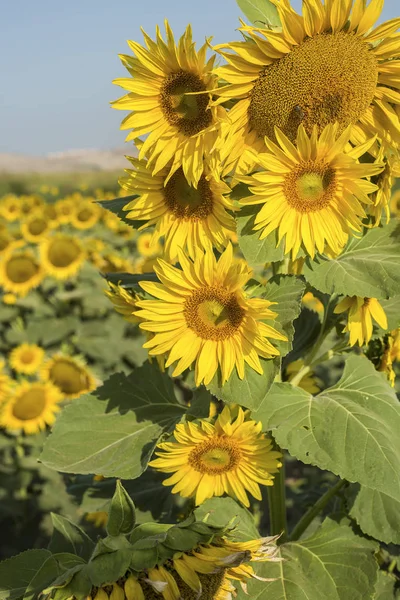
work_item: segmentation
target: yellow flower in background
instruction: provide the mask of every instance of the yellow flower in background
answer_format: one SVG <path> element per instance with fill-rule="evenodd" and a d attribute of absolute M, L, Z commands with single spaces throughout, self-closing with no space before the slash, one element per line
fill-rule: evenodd
<path fill-rule="evenodd" d="M 32 289 L 38 286 L 41 282 L 44 276 L 44 272 L 42 267 L 37 260 L 35 256 L 31 251 L 18 248 L 13 248 L 5 252 L 0 263 L 0 284 L 6 292 L 12 293 L 18 296 L 24 296 Z"/>
<path fill-rule="evenodd" d="M 14 305 L 16 303 L 17 299 L 17 298 L 14 294 L 10 293 L 7 293 L 2 296 L 2 300 L 4 304 L 10 305 Z"/>
<path fill-rule="evenodd" d="M 10 250 L 11 247 L 15 245 L 16 241 L 16 239 L 10 232 L 6 231 L 1 231 L 0 234 L 0 255 L 2 255 L 6 250 Z"/>
<path fill-rule="evenodd" d="M 65 398 L 70 399 L 76 398 L 83 394 L 88 393 L 97 387 L 97 382 L 89 369 L 79 360 L 75 358 L 61 354 L 57 354 L 45 362 L 41 370 L 41 378 L 45 381 L 49 381 L 57 387 Z"/>
<path fill-rule="evenodd" d="M 76 202 L 74 200 L 67 198 L 63 198 L 65 199 L 58 200 L 54 205 L 57 212 L 58 218 L 58 224 L 65 224 L 70 223 L 72 216 L 74 212 Z"/>
<path fill-rule="evenodd" d="M 228 380 L 235 366 L 240 379 L 244 378 L 246 364 L 259 373 L 264 373 L 259 357 L 272 358 L 280 354 L 268 339 L 286 340 L 285 336 L 263 321 L 275 319 L 276 314 L 269 308 L 273 303 L 261 298 L 247 298 L 242 286 L 250 279 L 252 272 L 243 262 L 234 259 L 232 247 L 230 244 L 217 262 L 211 251 L 201 255 L 193 262 L 180 251 L 179 258 L 181 269 L 171 266 L 160 258 L 154 270 L 162 283 L 140 281 L 139 285 L 157 300 L 143 300 L 136 303 L 141 310 L 134 313 L 144 321 L 139 327 L 156 335 L 144 345 L 152 356 L 167 353 L 166 367 L 177 362 L 172 375 L 177 376 L 195 363 L 195 385 L 208 384 L 220 368 L 222 384 Z"/>
<path fill-rule="evenodd" d="M 79 271 L 86 257 L 86 254 L 82 244 L 78 237 L 71 235 L 60 233 L 56 233 L 41 243 L 40 250 L 41 262 L 47 274 L 51 275 L 57 279 L 63 280 L 73 276 Z"/>
<path fill-rule="evenodd" d="M 390 202 L 390 210 L 392 214 L 398 218 L 400 217 L 400 190 L 396 190 L 391 197 Z"/>
<path fill-rule="evenodd" d="M 13 222 L 19 219 L 21 215 L 21 200 L 16 195 L 10 194 L 5 196 L 1 199 L 0 206 L 0 215 L 8 222 Z"/>
<path fill-rule="evenodd" d="M 353 346 L 358 343 L 360 347 L 365 343 L 369 342 L 372 336 L 373 328 L 373 324 L 372 320 L 375 320 L 382 329 L 387 330 L 387 317 L 382 307 L 377 299 L 371 298 L 354 296 L 350 297 L 345 296 L 334 309 L 334 313 L 341 314 L 348 311 L 347 324 L 343 331 L 350 334 L 349 346 Z"/>
<path fill-rule="evenodd" d="M 85 200 L 77 203 L 73 212 L 70 219 L 70 223 L 77 229 L 84 230 L 92 228 L 99 220 L 101 216 L 101 209 L 97 203 L 89 200 Z"/>
<path fill-rule="evenodd" d="M 4 363 L 2 360 L 0 363 L 0 404 L 4 401 L 9 399 L 9 396 L 14 382 L 4 371 Z"/>
<path fill-rule="evenodd" d="M 187 180 L 191 185 L 196 186 L 203 172 L 204 164 L 209 158 L 219 133 L 221 119 L 225 117 L 225 109 L 210 105 L 212 90 L 217 87 L 218 78 L 211 73 L 215 57 L 206 60 L 207 42 L 196 52 L 190 25 L 176 45 L 170 26 L 165 20 L 166 42 L 162 38 L 159 28 L 156 29 L 156 42 L 143 31 L 146 48 L 133 41 L 127 42 L 135 57 L 120 55 L 121 61 L 132 77 L 117 79 L 113 82 L 126 90 L 128 94 L 111 104 L 114 108 L 133 111 L 122 121 L 121 129 L 132 129 L 132 133 L 128 135 L 127 141 L 143 135 L 147 137 L 140 149 L 139 158 L 147 156 L 152 173 L 157 174 L 170 163 L 169 172 L 170 176 L 181 167 Z"/>
<path fill-rule="evenodd" d="M 54 203 L 52 204 L 48 203 L 43 206 L 42 211 L 43 217 L 46 218 L 49 223 L 50 227 L 57 227 L 59 223 L 59 214 L 55 204 Z"/>
<path fill-rule="evenodd" d="M 140 196 L 129 202 L 124 208 L 127 212 L 127 218 L 146 222 L 141 229 L 155 225 L 152 243 L 157 242 L 160 237 L 165 237 L 164 250 L 167 261 L 176 262 L 178 248 L 188 251 L 190 257 L 194 258 L 196 251 L 214 247 L 221 252 L 227 245 L 236 228 L 235 220 L 227 211 L 233 209 L 233 204 L 225 195 L 230 193 L 230 188 L 221 181 L 217 182 L 206 169 L 201 176 L 196 188 L 188 183 L 181 167 L 168 180 L 168 168 L 162 170 L 155 176 L 148 170 L 146 161 L 133 158 L 129 158 L 134 168 L 127 171 L 128 175 L 120 180 L 121 186 L 132 194 Z"/>
<path fill-rule="evenodd" d="M 137 246 L 137 250 L 141 256 L 148 258 L 156 257 L 161 255 L 162 251 L 162 247 L 158 240 L 153 240 L 153 235 L 149 233 L 143 233 L 139 235 L 136 241 Z"/>
<path fill-rule="evenodd" d="M 302 304 L 307 308 L 314 311 L 321 315 L 324 313 L 324 306 L 322 302 L 311 292 L 306 292 L 303 297 L 302 300 Z"/>
<path fill-rule="evenodd" d="M 130 258 L 123 257 L 119 255 L 114 252 L 106 252 L 105 254 L 94 257 L 95 261 L 92 261 L 102 273 L 111 273 L 126 272 L 131 273 L 135 270 L 132 262 Z"/>
<path fill-rule="evenodd" d="M 394 108 L 400 101 L 400 65 L 397 59 L 400 54 L 400 38 L 396 32 L 400 25 L 400 18 L 386 22 L 371 30 L 383 7 L 383 0 L 369 2 L 368 8 L 361 0 L 352 1 L 332 0 L 308 0 L 303 3 L 303 16 L 298 15 L 290 5 L 289 0 L 272 0 L 278 11 L 283 29 L 264 29 L 242 24 L 240 30 L 248 39 L 243 42 L 235 42 L 215 47 L 229 64 L 214 71 L 229 84 L 217 91 L 221 100 L 240 99 L 229 114 L 231 125 L 226 126 L 227 134 L 226 140 L 220 144 L 222 159 L 226 161 L 226 171 L 234 170 L 239 174 L 247 174 L 254 163 L 250 153 L 262 150 L 264 135 L 275 141 L 275 126 L 279 127 L 291 141 L 295 141 L 298 127 L 301 123 L 310 136 L 315 125 L 320 133 L 326 125 L 339 121 L 340 131 L 352 125 L 351 142 L 355 144 L 363 143 L 377 134 L 379 141 L 389 148 L 398 149 L 400 142 L 400 119 Z"/>
<path fill-rule="evenodd" d="M 21 225 L 21 232 L 25 240 L 32 243 L 39 243 L 48 237 L 49 233 L 52 228 L 51 224 L 45 216 L 36 212 L 30 215 Z"/>
<path fill-rule="evenodd" d="M 157 458 L 151 461 L 149 465 L 164 473 L 173 473 L 170 477 L 163 481 L 163 485 L 173 486 L 172 493 L 178 493 L 184 497 L 195 497 L 196 506 L 214 496 L 221 496 L 225 493 L 237 499 L 245 505 L 249 507 L 248 492 L 257 499 L 261 500 L 260 485 L 273 485 L 273 474 L 279 471 L 281 453 L 273 450 L 271 441 L 262 431 L 262 423 L 245 418 L 245 412 L 239 407 L 226 406 L 212 425 L 208 419 L 176 425 L 173 434 L 176 441 L 158 443 L 156 454 Z"/>
<path fill-rule="evenodd" d="M 3 404 L 0 414 L 0 425 L 8 430 L 14 430 L 21 429 L 27 434 L 33 434 L 43 429 L 54 422 L 56 413 L 61 409 L 58 404 L 62 399 L 62 395 L 54 385 L 49 382 L 31 382 L 25 381 L 18 384 L 13 388 L 9 399 Z"/>
<path fill-rule="evenodd" d="M 258 154 L 256 161 L 264 170 L 240 179 L 249 184 L 252 195 L 240 201 L 245 205 L 263 205 L 255 217 L 254 230 L 259 231 L 261 240 L 272 233 L 277 235 L 277 246 L 285 236 L 285 254 L 290 252 L 295 259 L 301 247 L 313 258 L 316 251 L 323 253 L 327 244 L 334 253 L 339 253 L 352 233 L 362 231 L 362 219 L 367 217 L 362 204 L 371 205 L 372 201 L 367 195 L 377 190 L 377 186 L 365 179 L 382 171 L 383 165 L 379 163 L 360 163 L 356 160 L 369 149 L 373 140 L 345 151 L 350 133 L 350 127 L 338 136 L 338 124 L 327 126 L 318 138 L 315 128 L 310 138 L 301 124 L 297 134 L 297 149 L 282 132 L 276 129 L 276 135 L 279 145 L 265 138 L 269 152 Z"/>
<path fill-rule="evenodd" d="M 319 380 L 316 378 L 313 370 L 311 370 L 305 374 L 297 385 L 303 389 L 311 394 L 316 394 L 320 392 Z M 295 376 L 304 366 L 304 359 L 299 359 L 292 362 L 285 368 L 287 379 L 290 382 Z"/>
<path fill-rule="evenodd" d="M 99 528 L 103 528 L 106 526 L 108 519 L 108 512 L 104 511 L 93 511 L 95 512 L 90 512 L 85 515 L 85 520 L 89 522 L 93 523 L 94 527 Z"/>
<path fill-rule="evenodd" d="M 121 313 L 127 322 L 138 323 L 140 319 L 133 314 L 138 308 L 136 303 L 139 298 L 136 294 L 126 289 L 120 285 L 116 285 L 109 282 L 109 289 L 104 292 L 111 301 L 116 312 Z"/>
<path fill-rule="evenodd" d="M 45 353 L 43 349 L 35 344 L 23 343 L 12 350 L 9 355 L 9 362 L 11 367 L 18 373 L 30 375 L 36 373 L 39 369 L 43 362 Z"/>

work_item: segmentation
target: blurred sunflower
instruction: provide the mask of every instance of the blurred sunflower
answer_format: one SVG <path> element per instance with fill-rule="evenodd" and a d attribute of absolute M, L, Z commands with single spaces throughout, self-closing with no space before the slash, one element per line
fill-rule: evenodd
<path fill-rule="evenodd" d="M 239 407 L 225 406 L 221 414 L 217 416 L 213 425 L 208 419 L 178 424 L 172 433 L 176 441 L 158 443 L 156 454 L 157 458 L 151 461 L 149 465 L 164 473 L 174 473 L 169 478 L 163 481 L 163 485 L 173 486 L 172 493 L 178 493 L 184 497 L 195 497 L 196 506 L 214 496 L 221 496 L 225 493 L 240 500 L 245 506 L 249 506 L 247 491 L 257 499 L 262 500 L 259 485 L 273 485 L 273 474 L 279 471 L 281 453 L 272 450 L 272 443 L 262 431 L 262 424 L 247 418 L 245 412 Z"/>
<path fill-rule="evenodd" d="M 380 173 L 384 167 L 382 163 L 359 163 L 357 159 L 371 147 L 373 140 L 350 149 L 345 149 L 349 141 L 350 127 L 338 136 L 338 124 L 326 126 L 318 138 L 316 127 L 309 138 L 302 124 L 298 127 L 296 148 L 280 130 L 276 129 L 275 133 L 279 146 L 267 138 L 265 140 L 269 153 L 259 153 L 256 160 L 264 170 L 239 179 L 249 185 L 252 195 L 241 200 L 244 205 L 263 204 L 255 219 L 254 231 L 261 231 L 260 240 L 277 231 L 277 246 L 285 238 L 285 253 L 291 253 L 295 259 L 301 247 L 313 258 L 316 251 L 323 253 L 327 244 L 335 254 L 340 252 L 352 232 L 362 232 L 362 220 L 366 215 L 362 204 L 373 205 L 368 195 L 377 190 L 377 186 L 364 178 Z"/>
<path fill-rule="evenodd" d="M 39 243 L 48 237 L 49 233 L 52 228 L 50 223 L 47 218 L 43 214 L 33 213 L 21 224 L 21 232 L 25 240 L 29 242 L 35 243 Z"/>
<path fill-rule="evenodd" d="M 139 235 L 136 241 L 137 250 L 140 255 L 146 258 L 150 258 L 160 256 L 162 252 L 162 247 L 158 240 L 154 240 L 152 234 L 148 233 L 144 233 Z"/>
<path fill-rule="evenodd" d="M 391 197 L 390 202 L 390 210 L 392 214 L 398 218 L 400 217 L 400 190 L 396 190 Z"/>
<path fill-rule="evenodd" d="M 73 276 L 78 272 L 86 257 L 86 254 L 79 238 L 68 234 L 56 233 L 41 243 L 40 248 L 40 254 L 43 267 L 48 274 L 53 276 L 57 279 L 62 280 Z"/>
<path fill-rule="evenodd" d="M 312 394 L 318 394 L 321 388 L 320 387 L 321 383 L 315 376 L 314 372 L 311 368 L 302 378 L 297 385 L 304 390 Z M 304 366 L 304 359 L 299 359 L 294 361 L 287 365 L 285 372 L 288 381 L 290 382 L 295 376 Z"/>
<path fill-rule="evenodd" d="M 85 520 L 89 522 L 93 523 L 94 527 L 99 528 L 103 528 L 106 526 L 108 519 L 108 512 L 104 511 L 92 511 L 94 512 L 90 512 L 85 515 Z"/>
<path fill-rule="evenodd" d="M 129 322 L 133 323 L 137 323 L 141 320 L 133 314 L 137 309 L 137 301 L 139 298 L 136 294 L 124 288 L 120 285 L 115 285 L 109 281 L 109 290 L 106 290 L 105 293 L 112 303 L 115 310 L 120 314 Z"/>
<path fill-rule="evenodd" d="M 66 198 L 59 200 L 54 204 L 58 217 L 58 224 L 65 224 L 70 223 L 72 215 L 73 215 L 75 207 L 75 201 L 69 198 Z"/>
<path fill-rule="evenodd" d="M 95 257 L 96 263 L 97 268 L 103 273 L 112 273 L 125 272 L 130 273 L 134 272 L 134 268 L 131 258 L 123 257 L 118 254 L 114 252 L 107 252 L 103 254 L 99 254 Z"/>
<path fill-rule="evenodd" d="M 27 434 L 33 434 L 43 429 L 54 422 L 56 413 L 61 409 L 58 404 L 62 399 L 62 395 L 54 385 L 49 382 L 31 382 L 25 381 L 18 384 L 13 388 L 9 398 L 3 405 L 0 414 L 0 426 L 10 430 L 22 429 Z"/>
<path fill-rule="evenodd" d="M 225 248 L 236 229 L 235 219 L 226 211 L 233 209 L 233 204 L 225 195 L 230 193 L 230 188 L 221 181 L 217 182 L 206 169 L 201 176 L 196 188 L 188 183 L 181 167 L 168 179 L 168 168 L 163 169 L 156 175 L 151 175 L 145 160 L 128 157 L 134 168 L 126 171 L 129 175 L 119 180 L 122 187 L 138 197 L 126 204 L 123 210 L 128 211 L 127 218 L 134 220 L 146 221 L 141 229 L 156 225 L 151 242 L 156 242 L 161 237 L 165 238 L 165 254 L 168 261 L 175 262 L 178 248 L 188 252 L 193 259 L 196 251 L 214 247 L 221 252 Z"/>
<path fill-rule="evenodd" d="M 132 133 L 128 135 L 127 141 L 143 135 L 148 135 L 139 152 L 140 160 L 147 156 L 152 173 L 156 174 L 170 163 L 169 177 L 181 167 L 188 182 L 195 188 L 203 172 L 204 163 L 210 156 L 219 133 L 221 119 L 225 118 L 225 110 L 221 107 L 209 105 L 212 98 L 211 92 L 217 87 L 217 77 L 211 73 L 215 57 L 206 60 L 207 42 L 196 52 L 190 25 L 176 44 L 167 19 L 165 25 L 167 40 L 163 41 L 159 28 L 156 29 L 156 42 L 143 31 L 147 48 L 134 41 L 127 42 L 135 57 L 120 55 L 121 61 L 132 77 L 117 79 L 113 82 L 127 90 L 128 94 L 111 104 L 114 108 L 133 111 L 122 121 L 121 129 L 132 129 Z"/>
<path fill-rule="evenodd" d="M 12 247 L 10 250 L 5 252 L 0 263 L 0 284 L 6 292 L 10 292 L 20 296 L 24 296 L 32 289 L 38 286 L 41 282 L 44 276 L 44 270 L 37 260 L 35 256 L 31 251 Z"/>
<path fill-rule="evenodd" d="M 0 230 L 0 254 L 2 254 L 5 250 L 9 250 L 11 246 L 15 244 L 16 240 L 14 236 L 6 230 L 2 230 L 1 232 Z"/>
<path fill-rule="evenodd" d="M 41 370 L 41 378 L 45 381 L 49 381 L 55 385 L 61 392 L 64 397 L 68 399 L 74 399 L 85 393 L 88 393 L 96 388 L 97 384 L 95 379 L 91 372 L 84 363 L 75 358 L 60 354 L 56 354 L 50 359 L 45 362 Z"/>
<path fill-rule="evenodd" d="M 324 306 L 322 302 L 311 292 L 306 292 L 303 297 L 302 300 L 302 304 L 308 309 L 318 313 L 318 314 L 323 315 L 324 311 Z"/>
<path fill-rule="evenodd" d="M 347 320 L 347 324 L 343 331 L 349 332 L 350 336 L 349 342 L 351 347 L 358 343 L 360 347 L 365 343 L 369 342 L 372 336 L 373 328 L 373 324 L 372 319 L 374 319 L 382 329 L 386 330 L 388 325 L 386 315 L 381 305 L 377 299 L 371 298 L 354 296 L 350 297 L 345 296 L 334 309 L 334 313 L 341 314 L 348 311 Z"/>
<path fill-rule="evenodd" d="M 1 200 L 0 205 L 0 215 L 8 222 L 13 222 L 19 219 L 21 215 L 21 203 L 20 198 L 12 194 L 4 196 Z"/>
<path fill-rule="evenodd" d="M 59 222 L 58 216 L 58 212 L 56 208 L 55 204 L 53 204 L 47 203 L 42 209 L 42 213 L 44 218 L 46 218 L 51 228 L 57 227 Z"/>
<path fill-rule="evenodd" d="M 263 321 L 274 319 L 277 315 L 269 308 L 273 303 L 261 298 L 247 298 L 242 286 L 250 279 L 252 272 L 246 264 L 233 258 L 233 246 L 229 245 L 217 262 L 212 251 L 199 256 L 193 262 L 180 251 L 179 258 L 181 269 L 172 266 L 160 258 L 154 270 L 162 283 L 141 281 L 139 285 L 157 300 L 142 300 L 137 302 L 139 309 L 135 314 L 143 320 L 139 327 L 156 335 L 144 344 L 151 356 L 167 353 L 166 368 L 177 361 L 172 376 L 177 376 L 194 363 L 196 384 L 208 384 L 220 368 L 222 384 L 228 380 L 235 366 L 239 377 L 244 379 L 245 362 L 258 373 L 264 373 L 259 357 L 272 358 L 280 354 L 267 338 L 286 340 L 285 336 Z"/>
<path fill-rule="evenodd" d="M 45 353 L 43 349 L 35 344 L 23 343 L 12 350 L 9 355 L 9 363 L 13 370 L 19 373 L 30 375 L 37 372 L 43 362 Z"/>
<path fill-rule="evenodd" d="M 228 115 L 231 121 L 225 141 L 221 143 L 221 158 L 226 161 L 227 169 L 246 174 L 252 167 L 251 150 L 258 152 L 262 149 L 264 135 L 275 141 L 275 126 L 279 127 L 291 141 L 295 141 L 298 127 L 301 123 L 310 136 L 314 126 L 321 132 L 326 125 L 338 122 L 341 131 L 352 124 L 351 143 L 363 143 L 376 135 L 385 146 L 397 150 L 400 143 L 400 120 L 394 106 L 400 104 L 400 63 L 397 59 L 400 54 L 400 38 L 396 32 L 400 25 L 399 17 L 372 29 L 383 7 L 383 0 L 372 0 L 367 7 L 365 1 L 339 0 L 309 0 L 303 2 L 303 16 L 298 15 L 290 5 L 289 0 L 272 0 L 278 11 L 283 29 L 265 29 L 242 24 L 240 30 L 246 37 L 246 41 L 223 44 L 215 48 L 229 64 L 216 69 L 214 73 L 230 84 L 217 90 L 221 101 L 240 99 Z"/>
<path fill-rule="evenodd" d="M 70 222 L 76 229 L 83 230 L 89 229 L 93 227 L 99 220 L 101 215 L 101 209 L 96 202 L 87 200 L 77 203 L 73 212 L 71 216 Z"/>
<path fill-rule="evenodd" d="M 0 403 L 8 399 L 11 390 L 14 382 L 4 371 L 4 361 L 0 361 Z"/>

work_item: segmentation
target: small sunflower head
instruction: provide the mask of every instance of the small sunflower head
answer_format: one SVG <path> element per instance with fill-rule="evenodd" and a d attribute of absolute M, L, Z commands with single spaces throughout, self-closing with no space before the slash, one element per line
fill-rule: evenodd
<path fill-rule="evenodd" d="M 76 398 L 83 394 L 88 393 L 97 387 L 97 382 L 91 372 L 84 363 L 76 358 L 61 354 L 57 354 L 45 362 L 41 370 L 41 376 L 44 381 L 49 381 L 57 387 L 62 394 L 64 398 L 71 399 Z"/>

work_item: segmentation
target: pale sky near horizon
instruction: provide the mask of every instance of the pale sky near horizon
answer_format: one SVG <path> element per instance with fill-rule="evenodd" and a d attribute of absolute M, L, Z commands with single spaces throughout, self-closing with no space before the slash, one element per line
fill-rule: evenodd
<path fill-rule="evenodd" d="M 123 145 L 126 132 L 119 131 L 119 124 L 124 113 L 109 108 L 109 101 L 123 95 L 123 90 L 111 84 L 112 79 L 126 75 L 116 55 L 129 52 L 126 43 L 127 38 L 142 42 L 140 25 L 153 37 L 156 24 L 168 17 L 176 37 L 181 35 L 188 22 L 192 23 L 195 39 L 200 45 L 206 36 L 213 35 L 215 44 L 241 38 L 236 30 L 241 12 L 234 0 L 120 0 L 116 3 L 104 0 L 14 0 L 2 4 L 0 28 L 0 152 L 41 155 L 54 152 L 80 148 L 111 148 Z M 386 0 L 381 21 L 400 16 L 400 0 Z M 300 9 L 301 0 L 293 0 L 295 9 Z"/>

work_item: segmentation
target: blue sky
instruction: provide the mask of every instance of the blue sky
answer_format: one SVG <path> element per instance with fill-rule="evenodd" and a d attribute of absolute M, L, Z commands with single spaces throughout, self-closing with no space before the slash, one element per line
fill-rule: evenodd
<path fill-rule="evenodd" d="M 176 35 L 180 35 L 188 22 L 192 23 L 195 39 L 202 43 L 205 37 L 213 34 L 216 43 L 239 38 L 236 28 L 241 14 L 234 0 L 119 0 L 115 2 L 108 0 L 12 0 L 2 4 L 0 28 L 0 152 L 19 152 L 39 155 L 74 148 L 109 148 L 123 145 L 125 133 L 118 131 L 122 112 L 110 109 L 108 102 L 122 95 L 119 88 L 111 84 L 111 79 L 125 75 L 117 54 L 127 52 L 126 39 L 141 41 L 140 24 L 153 36 L 156 23 L 162 23 L 164 17 L 168 17 Z M 383 16 L 386 20 L 400 15 L 399 0 L 386 0 Z M 298 9 L 302 1 L 294 0 L 294 6 Z"/>

